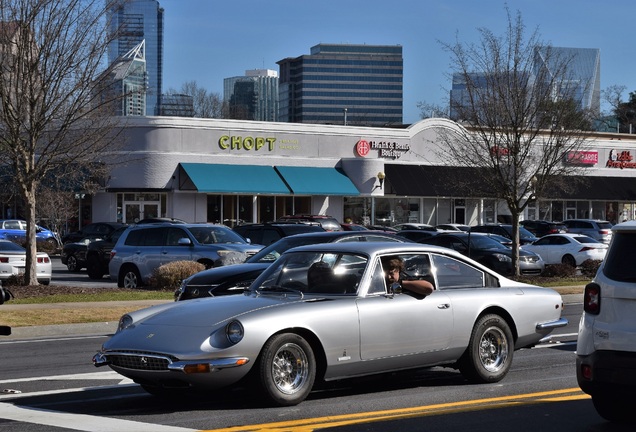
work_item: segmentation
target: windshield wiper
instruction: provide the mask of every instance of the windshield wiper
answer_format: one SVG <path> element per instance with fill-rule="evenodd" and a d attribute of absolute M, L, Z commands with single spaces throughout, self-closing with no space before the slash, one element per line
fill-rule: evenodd
<path fill-rule="evenodd" d="M 277 293 L 286 292 L 291 292 L 300 295 L 302 299 L 304 296 L 304 294 L 302 291 L 288 287 L 279 285 L 269 285 L 265 286 L 261 286 L 255 289 L 256 294 L 260 294 L 266 292 L 279 292 Z"/>

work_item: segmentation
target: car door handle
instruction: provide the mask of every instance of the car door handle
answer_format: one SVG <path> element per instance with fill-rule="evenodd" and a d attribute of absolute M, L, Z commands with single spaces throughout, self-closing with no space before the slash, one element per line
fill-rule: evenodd
<path fill-rule="evenodd" d="M 446 303 L 442 303 L 444 304 L 438 304 L 438 309 L 448 309 L 450 308 L 450 304 Z"/>

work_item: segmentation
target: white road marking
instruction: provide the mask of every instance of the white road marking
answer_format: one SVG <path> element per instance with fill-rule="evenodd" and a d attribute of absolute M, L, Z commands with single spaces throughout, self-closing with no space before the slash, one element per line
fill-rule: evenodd
<path fill-rule="evenodd" d="M 88 339 L 104 339 L 110 336 L 96 335 L 98 336 L 79 336 L 69 337 L 51 338 L 43 339 L 21 340 L 16 340 L 4 341 L 0 342 L 0 345 L 20 344 L 35 343 L 49 342 L 56 341 L 79 340 Z"/>
<path fill-rule="evenodd" d="M 124 379 L 124 377 L 116 372 L 112 371 L 103 371 L 105 372 L 100 372 L 77 374 L 60 375 L 46 376 L 23 378 L 3 380 L 0 380 L 0 384 L 14 383 L 21 382 L 42 381 L 65 380 L 103 380 Z"/>
<path fill-rule="evenodd" d="M 196 431 L 193 429 L 169 426 L 126 420 L 80 414 L 73 414 L 49 410 L 15 406 L 8 403 L 0 403 L 0 418 L 25 423 L 31 423 L 35 424 L 89 432 L 111 432 L 117 430 L 123 430 L 129 432 L 191 432 Z"/>

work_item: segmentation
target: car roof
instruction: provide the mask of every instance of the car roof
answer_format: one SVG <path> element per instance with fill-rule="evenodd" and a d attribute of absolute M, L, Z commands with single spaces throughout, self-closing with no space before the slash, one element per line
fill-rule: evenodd
<path fill-rule="evenodd" d="M 633 221 L 628 221 L 617 224 L 612 227 L 612 231 L 617 232 L 627 232 L 636 231 L 636 221 L 632 220 Z"/>

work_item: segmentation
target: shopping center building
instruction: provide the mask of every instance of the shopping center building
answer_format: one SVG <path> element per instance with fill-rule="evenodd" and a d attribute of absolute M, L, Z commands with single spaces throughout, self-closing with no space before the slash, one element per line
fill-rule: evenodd
<path fill-rule="evenodd" d="M 125 161 L 114 166 L 109 177 L 102 180 L 102 189 L 92 196 L 91 221 L 119 221 L 130 223 L 149 217 L 173 217 L 192 222 L 224 223 L 230 226 L 240 223 L 272 221 L 286 214 L 325 214 L 359 223 L 392 225 L 404 222 L 480 224 L 504 220 L 509 213 L 505 205 L 493 198 L 494 194 L 482 185 L 465 182 L 462 187 L 455 179 L 470 179 L 470 160 L 463 166 L 449 166 L 440 151 L 440 134 L 462 128 L 457 123 L 444 119 L 425 119 L 406 128 L 389 128 L 166 117 L 128 117 L 123 135 L 123 148 L 119 154 Z M 565 194 L 544 197 L 526 210 L 525 219 L 561 220 L 577 217 L 606 219 L 614 222 L 636 218 L 636 140 L 632 135 L 603 133 L 591 136 L 589 146 L 575 159 L 583 163 L 580 172 L 589 180 Z"/>

